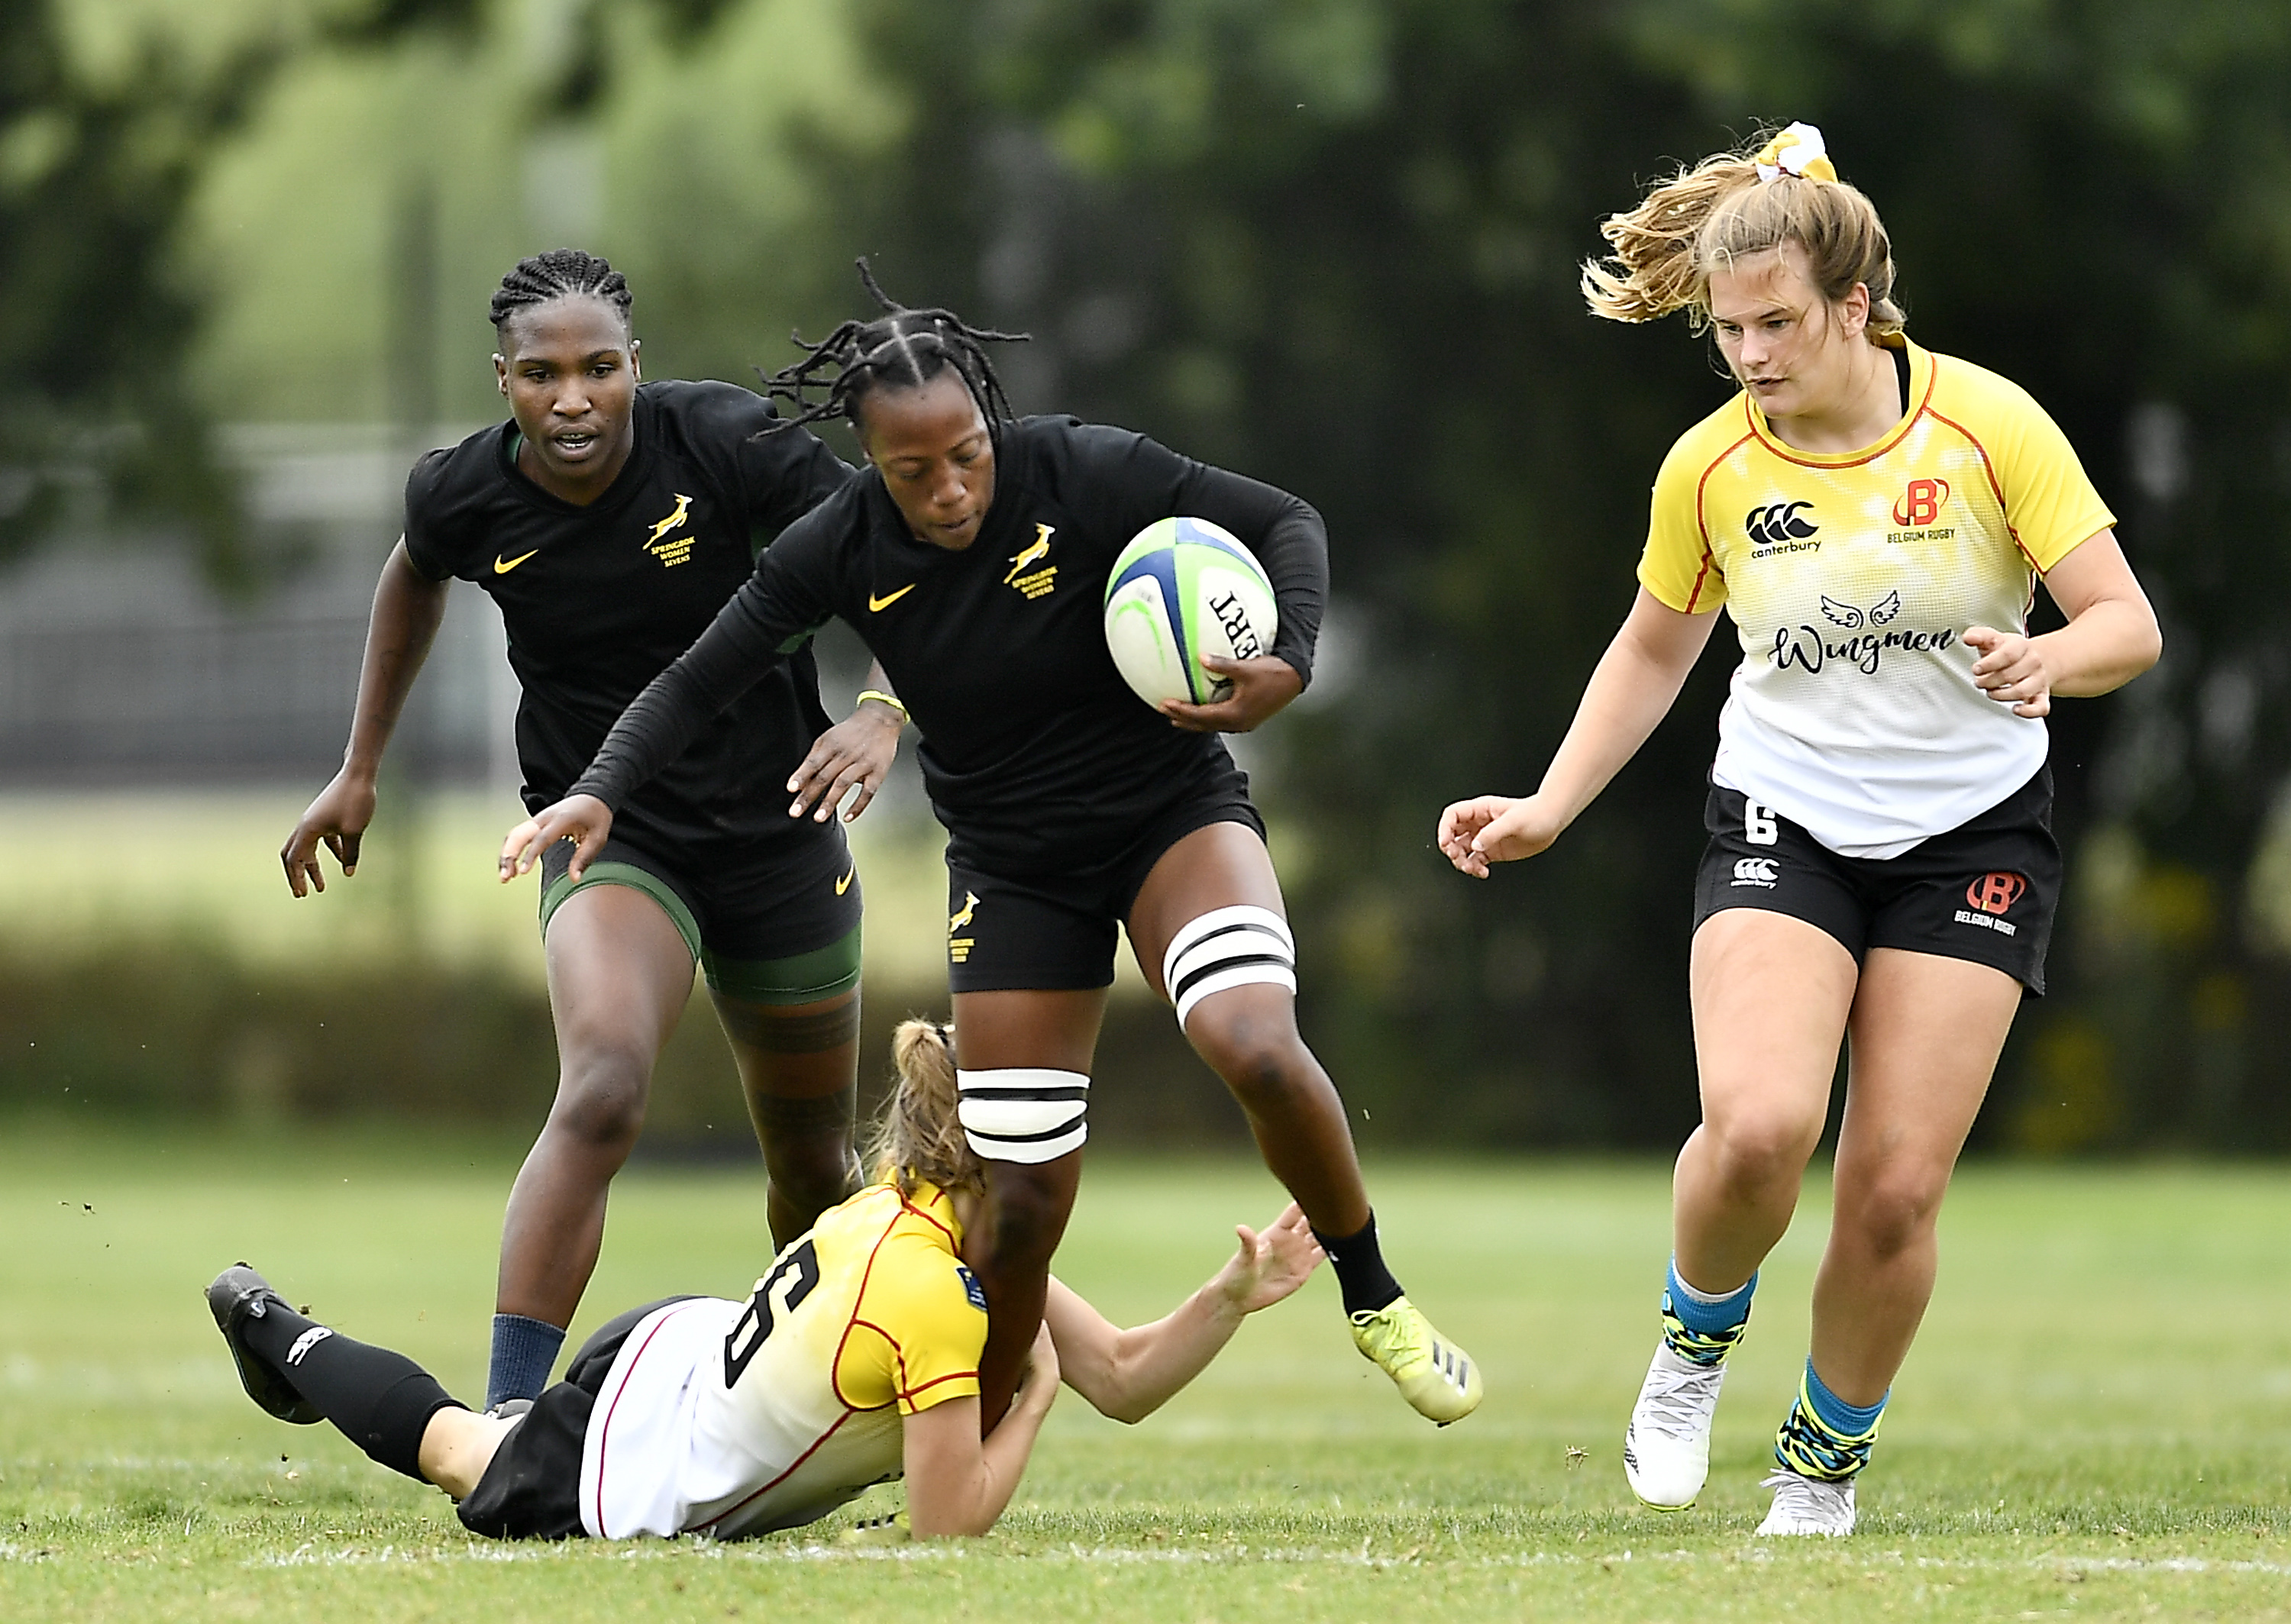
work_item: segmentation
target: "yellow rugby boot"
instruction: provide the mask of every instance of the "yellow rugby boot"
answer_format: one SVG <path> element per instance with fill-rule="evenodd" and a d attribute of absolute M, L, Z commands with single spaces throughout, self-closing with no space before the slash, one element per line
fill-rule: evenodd
<path fill-rule="evenodd" d="M 1479 1368 L 1461 1348 L 1439 1333 L 1403 1294 L 1380 1310 L 1357 1312 L 1349 1316 L 1353 1339 L 1360 1352 L 1388 1374 L 1413 1409 L 1443 1427 L 1470 1414 L 1480 1403 L 1484 1390 Z"/>

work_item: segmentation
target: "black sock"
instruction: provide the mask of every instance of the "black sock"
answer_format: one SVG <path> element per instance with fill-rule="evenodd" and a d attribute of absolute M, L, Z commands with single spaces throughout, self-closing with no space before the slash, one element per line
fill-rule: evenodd
<path fill-rule="evenodd" d="M 1333 1238 L 1315 1229 L 1314 1234 L 1326 1254 L 1338 1282 L 1344 1309 L 1347 1315 L 1382 1309 L 1403 1295 L 1402 1289 L 1381 1258 L 1375 1221 L 1372 1212 L 1367 1224 L 1355 1235 Z"/>
<path fill-rule="evenodd" d="M 426 1371 L 402 1355 L 348 1338 L 273 1301 L 262 1318 L 245 1320 L 241 1333 L 247 1345 L 282 1372 L 292 1385 L 350 1440 L 380 1464 L 425 1483 L 418 1464 L 420 1443 L 430 1419 L 441 1408 L 461 1407 Z"/>

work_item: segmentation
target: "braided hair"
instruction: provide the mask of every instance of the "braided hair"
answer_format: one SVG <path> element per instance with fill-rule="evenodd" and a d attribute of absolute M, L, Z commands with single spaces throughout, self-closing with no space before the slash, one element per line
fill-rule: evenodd
<path fill-rule="evenodd" d="M 514 314 L 558 299 L 586 294 L 603 300 L 618 312 L 625 325 L 629 320 L 633 297 L 624 277 L 603 259 L 567 246 L 523 259 L 504 277 L 491 299 L 489 318 L 499 333 Z"/>
<path fill-rule="evenodd" d="M 920 387 L 950 368 L 960 377 L 986 422 L 991 441 L 1000 447 L 1000 424 L 1016 416 L 984 347 L 988 342 L 1025 342 L 1030 335 L 976 328 L 943 308 L 909 309 L 891 299 L 880 287 L 864 257 L 856 261 L 864 287 L 885 313 L 871 320 L 848 319 L 816 344 L 791 334 L 807 358 L 763 378 L 767 395 L 790 402 L 794 413 L 762 432 L 768 434 L 841 416 L 857 431 L 859 404 L 878 385 L 905 389 Z M 815 402 L 809 395 L 821 389 L 825 393 Z"/>

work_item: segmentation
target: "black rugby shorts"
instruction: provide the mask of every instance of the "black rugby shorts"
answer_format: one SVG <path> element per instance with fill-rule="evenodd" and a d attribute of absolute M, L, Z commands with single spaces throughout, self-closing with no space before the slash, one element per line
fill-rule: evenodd
<path fill-rule="evenodd" d="M 472 1532 L 487 1538 L 556 1540 L 585 1536 L 578 1504 L 583 1452 L 593 1404 L 623 1345 L 636 1325 L 656 1309 L 689 1298 L 688 1294 L 639 1306 L 608 1321 L 584 1343 L 568 1365 L 565 1379 L 549 1387 L 502 1441 L 478 1484 L 456 1509 L 460 1521 Z"/>
<path fill-rule="evenodd" d="M 1725 909 L 1749 907 L 1786 913 L 1813 924 L 1838 940 L 1860 963 L 1872 947 L 1893 948 L 1982 963 L 2012 975 L 2033 995 L 2045 992 L 2045 964 L 2061 890 L 2062 863 L 2051 827 L 2052 779 L 2047 767 L 1990 808 L 1891 859 L 1855 858 L 1830 852 L 1802 827 L 1733 790 L 1713 786 L 1705 808 L 1709 840 L 1697 877 L 1694 926 Z"/>
<path fill-rule="evenodd" d="M 1155 863 L 1178 841 L 1202 828 L 1222 823 L 1242 823 L 1264 839 L 1265 823 L 1247 794 L 1245 778 L 1236 773 L 1177 802 L 1150 821 L 1137 836 L 1097 864 L 1058 875 L 1004 876 L 949 853 L 949 977 L 953 993 L 1009 990 L 1079 990 L 1111 985 L 1119 931 Z"/>

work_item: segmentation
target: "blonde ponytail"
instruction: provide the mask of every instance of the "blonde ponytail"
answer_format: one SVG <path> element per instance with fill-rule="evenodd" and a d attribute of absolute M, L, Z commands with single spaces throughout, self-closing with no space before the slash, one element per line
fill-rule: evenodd
<path fill-rule="evenodd" d="M 1898 333 L 1907 318 L 1893 296 L 1894 273 L 1889 237 L 1870 199 L 1835 177 L 1825 158 L 1802 174 L 1771 162 L 1781 138 L 1761 136 L 1758 145 L 1705 158 L 1653 188 L 1636 208 L 1610 216 L 1600 229 L 1613 252 L 1606 261 L 1586 261 L 1580 284 L 1592 313 L 1608 319 L 1644 323 L 1684 308 L 1697 332 L 1709 325 L 1708 283 L 1711 273 L 1740 258 L 1797 243 L 1805 253 L 1809 275 L 1824 299 L 1837 304 L 1861 283 L 1870 291 L 1869 336 Z"/>
<path fill-rule="evenodd" d="M 912 1195 L 919 1183 L 928 1182 L 944 1190 L 984 1194 L 984 1168 L 960 1124 L 957 1071 L 951 1030 L 931 1021 L 910 1017 L 895 1029 L 892 1048 L 898 1081 L 872 1128 L 865 1157 L 875 1182 L 893 1184 L 903 1195 Z"/>

